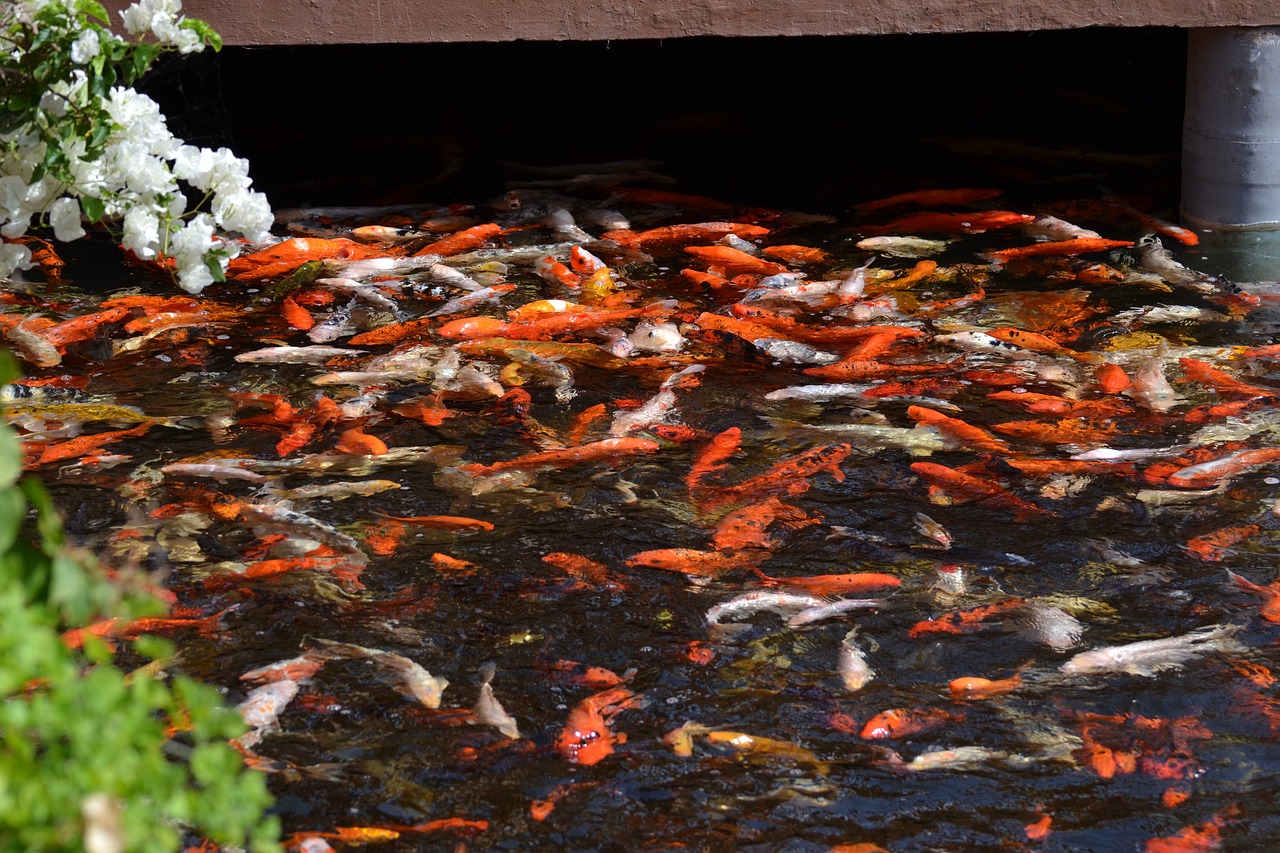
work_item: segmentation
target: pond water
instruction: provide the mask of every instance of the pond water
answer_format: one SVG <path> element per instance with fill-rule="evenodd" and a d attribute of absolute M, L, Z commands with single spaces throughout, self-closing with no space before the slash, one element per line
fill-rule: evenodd
<path fill-rule="evenodd" d="M 1277 398 L 1275 286 L 1209 277 L 1203 257 L 1154 215 L 1169 212 L 1165 164 L 1019 150 L 954 154 L 1029 164 L 1029 176 L 962 187 L 990 190 L 794 211 L 693 194 L 702 188 L 660 183 L 658 163 L 521 173 L 510 193 L 382 209 L 282 211 L 279 246 L 242 257 L 234 280 L 193 299 L 109 254 L 73 259 L 66 291 L 33 282 L 8 286 L 10 311 L 59 320 L 119 307 L 55 366 L 28 370 L 52 384 L 15 391 L 7 410 L 77 535 L 114 567 L 142 566 L 176 594 L 177 616 L 217 618 L 173 630 L 180 669 L 220 685 L 233 705 L 251 696 L 250 670 L 299 657 L 272 699 L 253 693 L 256 729 L 243 748 L 271 778 L 287 833 L 388 850 L 957 850 L 1129 850 L 1266 849 L 1277 834 L 1280 711 L 1276 696 Z M 38 460 L 77 428 L 94 435 L 145 420 L 153 425 L 80 458 Z M 295 364 L 236 358 L 269 347 L 343 347 Z M 853 598 L 872 602 L 795 625 L 797 612 Z M 1102 236 L 1037 234 L 1051 214 Z M 1090 649 L 1181 637 L 1167 646 L 1076 658 Z M 305 488 L 360 482 L 368 494 L 307 495 Z M 1122 241 L 1112 248 L 1042 247 L 1063 238 Z M 870 237 L 919 237 L 935 244 L 863 243 Z M 460 232 L 478 235 L 476 246 L 439 244 Z M 963 676 L 1005 681 L 962 689 Z M 896 708 L 902 727 L 876 722 Z"/>

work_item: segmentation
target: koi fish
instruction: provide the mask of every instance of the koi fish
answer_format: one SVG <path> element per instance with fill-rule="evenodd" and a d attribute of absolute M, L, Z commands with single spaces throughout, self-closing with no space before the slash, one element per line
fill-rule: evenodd
<path fill-rule="evenodd" d="M 882 573 L 862 572 L 839 574 L 781 577 L 768 576 L 758 571 L 756 573 L 766 586 L 778 586 L 802 591 L 815 596 L 844 595 L 861 593 L 876 589 L 901 586 L 901 580 L 894 576 Z"/>
<path fill-rule="evenodd" d="M 1152 677 L 1162 670 L 1179 669 L 1192 659 L 1215 651 L 1233 653 L 1244 651 L 1244 646 L 1232 637 L 1240 630 L 1238 626 L 1218 625 L 1205 627 L 1183 635 L 1116 646 L 1102 647 L 1077 654 L 1059 667 L 1060 671 L 1069 675 L 1086 675 L 1110 673 L 1123 673 L 1148 677 Z"/>
<path fill-rule="evenodd" d="M 481 667 L 482 682 L 478 698 L 473 711 L 477 720 L 482 724 L 494 727 L 508 739 L 515 740 L 520 738 L 517 721 L 506 711 L 494 695 L 491 685 L 496 669 L 496 664 L 489 662 Z"/>
<path fill-rule="evenodd" d="M 617 687 L 586 698 L 571 710 L 567 721 L 556 742 L 556 750 L 571 763 L 587 766 L 595 765 L 615 751 L 615 745 L 625 743 L 625 735 L 615 735 L 610 726 L 610 720 L 622 710 L 638 705 L 643 700 L 626 688 Z"/>
<path fill-rule="evenodd" d="M 965 213 L 949 213 L 923 212 L 907 215 L 880 226 L 861 226 L 855 230 L 872 236 L 896 233 L 929 232 L 978 234 L 990 230 L 1020 226 L 1033 221 L 1036 216 L 999 210 Z"/>
<path fill-rule="evenodd" d="M 711 579 L 730 571 L 754 568 L 756 564 L 768 558 L 769 552 L 757 549 L 747 549 L 739 551 L 704 551 L 688 548 L 666 548 L 637 553 L 626 560 L 625 565 L 635 567 L 649 567 L 682 573 L 693 579 Z"/>
<path fill-rule="evenodd" d="M 1232 477 L 1258 467 L 1280 460 L 1280 448 L 1273 447 L 1239 451 L 1219 458 L 1181 468 L 1168 475 L 1166 479 L 1168 484 L 1180 488 L 1211 488 Z"/>
<path fill-rule="evenodd" d="M 236 708 L 245 724 L 252 729 L 264 729 L 274 724 L 279 716 L 298 693 L 299 682 L 287 679 L 278 679 L 254 689 Z"/>
<path fill-rule="evenodd" d="M 781 758 L 812 768 L 818 775 L 825 776 L 830 772 L 830 763 L 821 760 L 811 751 L 793 743 L 772 738 L 732 731 L 718 731 L 714 730 L 705 732 L 705 737 L 709 744 L 728 746 L 739 752 Z"/>
<path fill-rule="evenodd" d="M 993 761 L 1008 758 L 1008 752 L 970 745 L 948 749 L 932 750 L 922 753 L 903 765 L 903 769 L 914 772 L 943 769 L 956 770 L 973 769 Z"/>
<path fill-rule="evenodd" d="M 1227 569 L 1227 577 L 1241 589 L 1260 595 L 1265 599 L 1260 612 L 1263 618 L 1273 622 L 1280 622 L 1280 580 L 1267 586 L 1258 585 Z"/>
<path fill-rule="evenodd" d="M 848 632 L 841 642 L 837 656 L 836 670 L 845 689 L 850 692 L 856 692 L 862 689 L 876 674 L 867 661 L 865 655 L 855 642 L 858 631 L 856 627 Z"/>
<path fill-rule="evenodd" d="M 101 448 L 126 438 L 144 435 L 154 425 L 154 421 L 145 421 L 132 428 L 83 436 L 58 444 L 50 445 L 43 450 L 36 461 L 37 465 L 51 464 L 91 454 Z"/>
<path fill-rule="evenodd" d="M 997 197 L 1003 194 L 1002 190 L 987 188 L 956 188 L 954 189 L 932 189 L 909 191 L 854 205 L 851 210 L 864 214 L 887 208 L 902 206 L 964 205 Z"/>
<path fill-rule="evenodd" d="M 781 264 L 762 260 L 740 250 L 726 246 L 687 246 L 684 251 L 709 264 L 713 264 L 726 270 L 726 274 L 752 274 L 765 276 L 788 272 L 787 267 Z"/>
<path fill-rule="evenodd" d="M 875 252 L 901 258 L 926 258 L 940 254 L 956 241 L 952 239 L 932 239 L 910 236 L 886 236 L 865 237 L 854 245 L 865 251 Z"/>
<path fill-rule="evenodd" d="M 305 653 L 303 655 L 269 664 L 246 672 L 240 676 L 240 680 L 252 683 L 260 683 L 264 684 L 281 681 L 295 681 L 295 686 L 310 679 L 323 667 L 326 659 Z"/>
<path fill-rule="evenodd" d="M 822 603 L 798 612 L 787 620 L 787 626 L 793 628 L 800 627 L 845 614 L 852 610 L 878 608 L 883 607 L 886 602 L 882 599 L 860 599 L 838 598 L 829 600 L 824 597 Z"/>
<path fill-rule="evenodd" d="M 434 676 L 419 664 L 401 655 L 387 651 L 315 637 L 311 642 L 319 646 L 312 654 L 326 659 L 369 660 L 386 670 L 398 680 L 403 696 L 433 710 L 439 708 L 443 692 L 449 683 L 447 679 Z"/>
<path fill-rule="evenodd" d="M 965 716 L 963 712 L 950 712 L 944 709 L 926 708 L 913 709 L 895 708 L 875 714 L 863 727 L 859 735 L 864 739 L 890 739 L 906 737 L 931 731 L 951 722 L 962 720 Z"/>
<path fill-rule="evenodd" d="M 992 435 L 982 428 L 971 425 L 964 421 L 945 415 L 938 411 L 921 406 L 911 405 L 907 410 L 908 417 L 920 424 L 932 426 L 944 435 L 964 446 L 1001 455 L 1011 455 L 1014 451 L 1002 440 Z"/>
<path fill-rule="evenodd" d="M 1023 258 L 1053 255 L 1061 256 L 1066 255 L 1071 256 L 1134 246 L 1133 241 L 1113 240 L 1097 237 L 1076 237 L 1071 239 L 1052 242 L 1044 242 L 983 253 L 985 257 L 1000 263 Z"/>
<path fill-rule="evenodd" d="M 972 501 L 1011 511 L 1019 518 L 1035 515 L 1052 515 L 1047 511 L 1020 498 L 996 484 L 980 478 L 937 463 L 917 462 L 910 464 L 910 469 L 923 479 L 944 491 Z"/>
<path fill-rule="evenodd" d="M 652 440 L 628 437 L 615 437 L 575 447 L 531 453 L 517 458 L 485 465 L 471 463 L 457 466 L 457 470 L 473 475 L 482 476 L 514 471 L 535 471 L 541 469 L 561 469 L 588 462 L 594 462 L 639 454 L 656 452 L 661 446 Z"/>
<path fill-rule="evenodd" d="M 1186 380 L 1196 381 L 1213 388 L 1220 393 L 1244 395 L 1253 398 L 1272 398 L 1280 396 L 1275 390 L 1258 387 L 1241 382 L 1223 371 L 1217 370 L 1207 363 L 1194 358 L 1178 358 Z"/>
<path fill-rule="evenodd" d="M 378 510 L 378 515 L 386 519 L 404 524 L 428 529 L 471 532 L 478 531 L 490 531 L 494 529 L 494 525 L 490 522 L 461 516 L 425 516 L 403 517 L 388 515 Z"/>
<path fill-rule="evenodd" d="M 1218 562 L 1235 545 L 1250 538 L 1260 532 L 1262 528 L 1258 525 L 1251 525 L 1229 526 L 1189 540 L 1186 547 L 1189 552 L 1206 561 Z"/>
<path fill-rule="evenodd" d="M 1010 598 L 998 602 L 955 611 L 918 622 L 908 631 L 908 636 L 914 638 L 933 633 L 961 634 L 979 630 L 988 618 L 1020 609 L 1027 605 L 1027 600 L 1020 598 Z"/>
<path fill-rule="evenodd" d="M 952 680 L 949 684 L 949 690 L 952 696 L 959 699 L 986 699 L 1001 696 L 1016 690 L 1023 683 L 1020 672 L 1007 678 L 994 680 L 978 677 L 963 677 Z"/>
<path fill-rule="evenodd" d="M 767 535 L 767 528 L 778 522 L 790 529 L 794 530 L 821 522 L 795 507 L 782 503 L 777 497 L 772 497 L 762 503 L 746 506 L 725 515 L 712 534 L 713 547 L 717 550 L 731 550 L 745 548 L 776 548 L 781 542 Z"/>
<path fill-rule="evenodd" d="M 716 506 L 748 498 L 754 498 L 781 493 L 793 495 L 809 490 L 811 478 L 824 471 L 830 474 L 839 483 L 846 478 L 839 465 L 853 452 L 852 446 L 847 444 L 835 444 L 816 447 L 777 462 L 766 472 L 737 485 L 718 489 L 715 494 L 707 499 L 708 504 Z"/>
<path fill-rule="evenodd" d="M 785 617 L 795 612 L 823 604 L 823 600 L 811 595 L 782 592 L 770 590 L 756 590 L 740 594 L 729 600 L 713 606 L 706 613 L 706 622 L 712 626 L 719 626 L 721 618 L 739 618 L 763 611 L 769 611 Z"/>

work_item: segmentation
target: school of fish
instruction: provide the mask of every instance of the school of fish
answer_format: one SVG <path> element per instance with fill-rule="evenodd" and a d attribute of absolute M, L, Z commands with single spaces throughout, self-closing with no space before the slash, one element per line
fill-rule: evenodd
<path fill-rule="evenodd" d="M 835 218 L 608 182 L 518 189 L 489 204 L 282 211 L 276 243 L 242 246 L 224 284 L 199 297 L 176 295 L 141 261 L 137 288 L 107 294 L 14 281 L 4 288 L 0 332 L 28 375 L 3 389 L 4 417 L 22 438 L 25 467 L 50 482 L 70 524 L 115 574 L 152 586 L 171 606 L 165 617 L 67 627 L 67 644 L 173 635 L 181 666 L 223 685 L 249 730 L 233 744 L 295 804 L 285 814 L 292 850 L 434 840 L 512 850 L 635 841 L 713 851 L 801 836 L 816 849 L 1094 849 L 1114 829 L 1148 852 L 1218 850 L 1274 787 L 1280 704 L 1272 672 L 1280 620 L 1280 362 L 1279 285 L 1235 282 L 1195 271 L 1195 235 L 1120 197 L 1019 202 L 995 187 L 919 190 L 862 202 Z M 946 773 L 992 799 L 990 827 L 962 829 L 964 805 L 930 802 L 930 779 Z M 50 284 L 71 276 L 49 246 L 40 261 Z M 903 800 L 860 812 L 853 788 Z M 1026 799 L 1024 778 L 1058 780 Z M 1113 804 L 1097 814 L 1073 785 Z M 936 823 L 929 848 L 916 824 Z"/>

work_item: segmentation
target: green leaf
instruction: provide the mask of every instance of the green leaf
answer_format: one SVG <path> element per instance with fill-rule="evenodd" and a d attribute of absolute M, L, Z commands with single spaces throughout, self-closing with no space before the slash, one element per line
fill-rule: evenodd
<path fill-rule="evenodd" d="M 91 222 L 97 222 L 102 219 L 105 213 L 105 203 L 100 199 L 90 196 L 82 196 L 80 200 L 82 209 Z"/>
<path fill-rule="evenodd" d="M 213 278 L 214 282 L 222 283 L 226 281 L 224 272 L 218 258 L 210 256 L 205 256 L 205 264 Z"/>
<path fill-rule="evenodd" d="M 9 551 L 13 546 L 26 517 L 27 505 L 26 500 L 21 491 L 11 486 L 0 490 L 0 554 Z"/>
<path fill-rule="evenodd" d="M 23 459 L 19 440 L 15 432 L 6 424 L 0 424 L 0 490 L 6 490 L 12 487 L 21 474 Z"/>
<path fill-rule="evenodd" d="M 205 21 L 192 18 L 186 18 L 179 24 L 180 28 L 193 30 L 200 36 L 202 40 L 216 52 L 220 51 L 223 43 L 220 35 Z"/>
<path fill-rule="evenodd" d="M 102 5 L 94 0 L 79 0 L 79 8 L 81 12 L 96 18 L 106 24 L 110 25 L 110 19 L 106 8 Z"/>

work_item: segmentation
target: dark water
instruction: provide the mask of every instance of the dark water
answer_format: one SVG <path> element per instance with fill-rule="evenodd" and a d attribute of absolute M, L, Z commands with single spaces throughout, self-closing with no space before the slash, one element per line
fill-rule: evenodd
<path fill-rule="evenodd" d="M 1243 664 L 1275 668 L 1275 626 L 1260 617 L 1261 597 L 1227 584 L 1224 567 L 1266 586 L 1275 574 L 1275 467 L 1250 467 L 1216 494 L 1164 505 L 1138 499 L 1151 459 L 1123 475 L 1028 476 L 964 443 L 926 455 L 820 429 L 862 418 L 849 403 L 768 402 L 765 392 L 818 380 L 732 340 L 689 341 L 681 356 L 706 364 L 696 387 L 680 388 L 669 420 L 689 433 L 640 430 L 661 445 L 655 452 L 534 472 L 523 487 L 473 494 L 429 463 L 356 477 L 287 475 L 275 487 L 389 477 L 400 490 L 295 507 L 363 541 L 386 516 L 463 515 L 495 525 L 476 534 L 410 529 L 393 554 L 372 557 L 354 585 L 315 571 L 209 589 L 206 578 L 278 552 L 254 551 L 264 531 L 211 504 L 272 500 L 252 484 L 155 477 L 159 466 L 212 453 L 271 460 L 284 427 L 249 423 L 276 394 L 305 411 L 325 366 L 241 366 L 232 356 L 273 342 L 308 343 L 243 283 L 206 293 L 228 316 L 111 357 L 111 341 L 131 336 L 117 325 L 72 351 L 64 366 L 31 374 L 89 376 L 88 394 L 178 421 L 111 448 L 130 457 L 116 466 L 43 468 L 75 532 L 109 559 L 123 560 L 116 528 L 140 530 L 144 565 L 163 575 L 183 606 L 205 615 L 237 604 L 214 635 L 177 634 L 181 668 L 224 687 L 231 704 L 247 695 L 238 675 L 332 639 L 402 654 L 450 681 L 437 712 L 402 698 L 367 661 L 329 661 L 253 749 L 276 764 L 272 783 L 288 833 L 462 818 L 489 822 L 481 834 L 409 833 L 376 849 L 805 851 L 865 842 L 895 851 L 1140 850 L 1147 839 L 1218 819 L 1226 850 L 1268 850 L 1277 833 L 1280 713 L 1273 686 L 1246 679 Z M 1237 416 L 1188 421 L 1193 409 L 1243 398 L 1180 379 L 1179 354 L 1204 359 L 1249 385 L 1278 388 L 1274 362 L 1240 357 L 1239 350 L 1274 341 L 1268 287 L 1249 304 L 1225 281 L 1208 288 L 1080 284 L 1077 265 L 992 269 L 977 253 L 1030 241 L 997 231 L 961 237 L 934 260 L 955 275 L 930 277 L 897 301 L 902 317 L 872 319 L 941 334 L 951 323 L 1032 328 L 1135 370 L 1165 342 L 1169 375 L 1183 400 L 1165 413 L 1134 405 L 1109 419 L 1115 448 L 1160 448 L 1194 443 L 1223 453 L 1274 445 L 1274 397 L 1259 396 Z M 1021 211 L 1116 190 L 1167 217 L 1175 202 L 1172 161 L 1118 145 L 1097 156 L 975 143 L 925 142 L 916 128 L 909 135 L 922 170 L 866 170 L 866 181 L 834 180 L 819 224 L 743 208 L 777 204 L 786 178 L 733 184 L 719 160 L 706 184 L 682 174 L 675 191 L 724 194 L 736 212 L 615 201 L 637 228 L 718 219 L 761 221 L 775 231 L 761 242 L 819 247 L 831 258 L 803 269 L 816 281 L 865 263 L 858 228 L 897 214 L 852 215 L 849 204 L 926 186 L 992 185 L 1006 194 L 981 206 Z M 678 572 L 627 564 L 636 553 L 665 548 L 712 550 L 712 534 L 729 505 L 710 507 L 684 480 L 712 435 L 740 427 L 743 447 L 708 484 L 729 488 L 815 446 L 849 445 L 838 478 L 825 470 L 781 498 L 815 523 L 768 529 L 778 543 L 756 562 L 771 577 L 882 571 L 902 580 L 879 608 L 793 630 L 773 613 L 757 613 L 732 632 L 709 629 L 706 610 L 759 583 L 746 569 L 697 585 Z M 533 381 L 527 417 L 513 418 L 491 398 L 443 400 L 453 415 L 434 427 L 395 414 L 379 399 L 362 427 L 392 447 L 461 445 L 464 463 L 495 464 L 564 440 L 577 414 L 598 403 L 609 413 L 587 435 L 603 439 L 615 413 L 648 399 L 685 361 L 608 369 L 571 364 L 576 395 L 565 403 Z M 1036 418 L 964 371 L 1020 371 L 1015 388 L 1085 400 L 1119 399 L 1096 390 L 1092 366 L 1062 356 L 974 353 L 933 377 L 946 414 L 983 427 Z M 597 765 L 572 764 L 555 746 L 572 708 L 599 691 L 555 675 L 551 661 L 573 661 L 625 673 L 634 702 L 610 720 L 623 742 Z M 1216 624 L 1236 625 L 1240 650 L 1207 654 L 1151 677 L 1119 673 L 1066 677 L 1057 667 L 1085 649 L 1177 635 Z M 1013 596 L 1064 609 L 1085 625 L 1079 643 L 1054 650 L 996 618 L 970 633 L 909 636 L 918 621 Z M 674 297 L 687 324 L 703 310 L 728 314 L 728 301 L 694 289 L 675 273 L 691 261 L 677 243 L 652 250 L 653 260 L 610 260 L 639 305 Z M 912 462 L 979 467 L 1035 511 L 931 494 Z M 59 310 L 73 316 L 126 287 L 172 292 L 94 249 L 68 272 L 84 290 Z M 784 741 L 809 752 L 752 753 L 697 737 L 690 756 L 678 756 L 663 737 L 687 722 Z M 858 735 L 871 716 L 892 707 L 944 711 L 948 721 L 934 730 L 878 742 Z M 455 712 L 475 706 L 483 663 L 496 663 L 493 689 L 524 735 L 513 742 Z M 797 134 L 825 135 L 770 102 L 773 119 L 719 133 L 725 147 L 775 134 L 794 158 Z M 835 675 L 838 645 L 853 626 L 876 677 L 854 693 Z M 947 685 L 958 676 L 1008 677 L 1018 670 L 1024 683 L 1009 694 L 981 701 L 953 699 Z M 519 286 L 490 315 L 563 293 L 512 261 L 504 279 Z M 993 752 L 965 768 L 909 771 L 902 766 L 923 753 L 973 745 Z M 610 581 L 573 585 L 543 555 L 575 552 L 605 565 Z M 593 135 L 614 116 L 644 107 L 635 80 L 619 80 L 620 97 L 574 125 Z M 1164 304 L 1211 311 L 1197 320 L 1150 324 L 1110 320 L 1123 310 Z M 436 183 L 429 201 L 477 204 L 481 221 L 513 216 L 486 186 L 450 196 Z M 887 356 L 894 365 L 942 364 L 961 354 L 926 337 Z M 1196 536 L 1250 524 L 1253 534 L 1208 560 L 1186 547 Z M 494 135 L 529 132 L 503 110 L 526 101 L 491 85 Z M 847 104 L 879 139 L 903 132 L 865 96 Z M 1082 448 L 1004 437 L 1026 458 L 1063 460 Z M 1087 736 L 1133 763 L 1105 779 L 1081 737 Z M 378 126 L 368 115 L 321 104 L 336 133 Z M 861 403 L 891 427 L 912 428 L 907 402 Z M 1139 223 L 1080 218 L 1109 238 L 1137 240 Z M 323 430 L 295 456 L 329 453 L 349 421 Z M 969 592 L 949 598 L 936 587 L 940 567 L 962 570 Z M 962 298 L 982 284 L 985 299 L 925 315 L 917 305 Z M 950 533 L 949 551 L 915 529 L 922 512 Z M 1087 256 L 1135 272 L 1136 251 Z M 399 298 L 411 318 L 440 303 L 419 294 Z M 848 326 L 819 309 L 799 313 L 809 327 Z M 902 276 L 916 261 L 880 256 L 874 266 Z M 585 206 L 608 192 L 580 187 L 562 191 Z M 630 146 L 596 142 L 581 149 L 630 157 Z M 1024 827 L 1051 815 L 1049 836 L 1031 841 Z M 530 803 L 555 796 L 555 810 L 536 821 Z M 360 394 L 359 386 L 324 388 L 339 403 Z M 765 483 L 735 503 L 748 505 L 770 496 Z M 551 243 L 543 229 L 504 242 Z M 1180 806 L 1161 803 L 1170 787 L 1190 796 Z M 436 553 L 469 562 L 473 568 L 445 568 Z M 1195 250 L 1175 248 L 1176 259 L 1196 267 Z M 911 91 L 939 83 L 919 73 Z"/>

